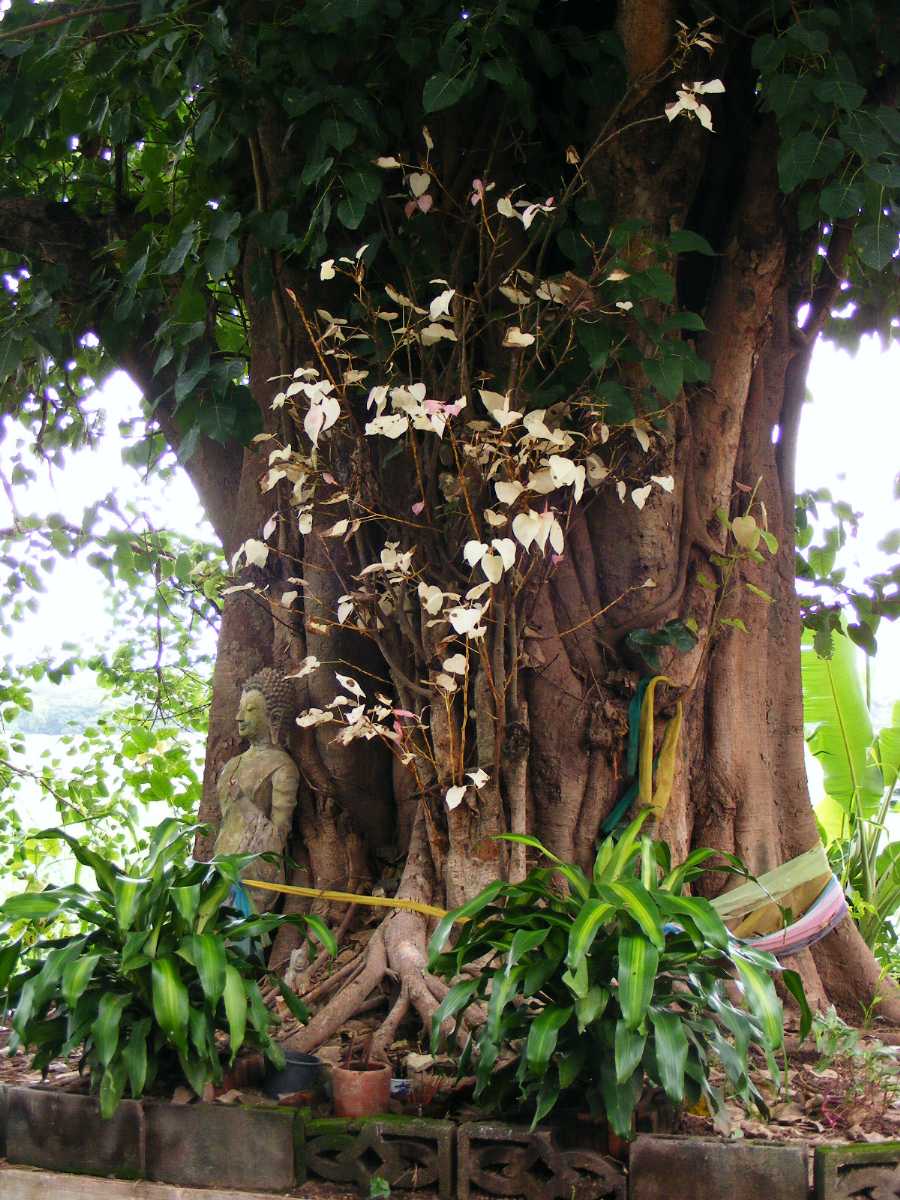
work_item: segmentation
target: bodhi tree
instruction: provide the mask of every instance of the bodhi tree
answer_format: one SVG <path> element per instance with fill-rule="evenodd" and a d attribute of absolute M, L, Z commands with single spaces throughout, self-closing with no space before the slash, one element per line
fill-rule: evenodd
<path fill-rule="evenodd" d="M 270 665 L 294 681 L 299 718 L 289 741 L 302 781 L 291 853 L 294 883 L 366 891 L 379 882 L 404 899 L 455 907 L 498 876 L 522 879 L 525 847 L 495 840 L 505 832 L 534 834 L 561 857 L 588 865 L 602 825 L 628 793 L 633 700 L 655 675 L 657 712 L 670 721 L 650 802 L 676 857 L 701 844 L 738 854 L 758 873 L 804 852 L 818 839 L 804 772 L 793 540 L 793 461 L 807 365 L 817 336 L 892 335 L 897 311 L 900 36 L 892 3 L 745 3 L 660 0 L 558 4 L 375 0 L 147 0 L 86 6 L 13 0 L 0 27 L 0 239 L 8 272 L 0 354 L 5 403 L 30 422 L 44 454 L 78 437 L 81 371 L 121 366 L 140 384 L 161 443 L 176 451 L 193 481 L 235 574 L 224 608 L 214 681 L 202 816 L 214 825 L 217 772 L 238 749 L 233 721 L 243 679 Z M 412 1011 L 427 1022 L 445 990 L 426 970 L 426 918 L 403 910 L 380 923 L 357 960 L 315 988 L 322 1005 L 294 1043 L 310 1049 L 352 1016 L 384 981 L 390 996 L 381 1041 Z M 797 961 L 811 998 L 853 1010 L 879 992 L 884 1013 L 900 1009 L 850 922 Z M 892 602 L 890 590 L 863 603 L 854 636 L 865 643 Z M 318 969 L 293 955 L 294 986 L 308 992 Z M 280 939 L 272 954 L 282 967 L 297 947 Z"/>

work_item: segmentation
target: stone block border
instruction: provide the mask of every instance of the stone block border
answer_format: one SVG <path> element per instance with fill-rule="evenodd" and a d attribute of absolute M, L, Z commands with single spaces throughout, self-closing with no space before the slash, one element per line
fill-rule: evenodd
<path fill-rule="evenodd" d="M 264 1193 L 301 1194 L 304 1183 L 320 1180 L 354 1188 L 367 1200 L 371 1178 L 379 1175 L 398 1191 L 435 1190 L 443 1200 L 470 1200 L 472 1193 L 526 1200 L 680 1200 L 810 1200 L 809 1169 L 814 1161 L 815 1200 L 849 1200 L 862 1195 L 900 1197 L 900 1141 L 813 1147 L 708 1138 L 640 1135 L 631 1145 L 628 1170 L 595 1148 L 585 1147 L 572 1129 L 528 1128 L 491 1122 L 465 1123 L 387 1116 L 365 1121 L 314 1118 L 308 1111 L 272 1107 L 178 1106 L 155 1102 L 124 1101 L 112 1120 L 104 1121 L 94 1098 L 37 1087 L 0 1086 L 0 1159 L 0 1195 L 11 1200 L 43 1200 L 44 1193 L 68 1200 L 182 1197 L 181 1188 L 210 1189 L 209 1200 L 250 1200 Z"/>

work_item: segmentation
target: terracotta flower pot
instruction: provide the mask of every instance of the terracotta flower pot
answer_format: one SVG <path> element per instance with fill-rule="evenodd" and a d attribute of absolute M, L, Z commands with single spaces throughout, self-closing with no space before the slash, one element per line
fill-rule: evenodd
<path fill-rule="evenodd" d="M 365 1117 L 387 1112 L 390 1095 L 391 1067 L 387 1064 L 379 1062 L 366 1062 L 343 1067 L 335 1065 L 332 1070 L 332 1091 L 335 1116 L 343 1117 Z"/>

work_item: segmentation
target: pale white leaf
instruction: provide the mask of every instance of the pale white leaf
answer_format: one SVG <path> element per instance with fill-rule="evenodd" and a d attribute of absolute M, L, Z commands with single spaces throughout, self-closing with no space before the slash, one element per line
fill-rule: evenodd
<path fill-rule="evenodd" d="M 243 546 L 244 554 L 247 563 L 260 567 L 265 567 L 268 557 L 269 549 L 263 541 L 251 538 L 246 541 Z"/>
<path fill-rule="evenodd" d="M 425 326 L 421 331 L 420 338 L 423 346 L 433 345 L 442 340 L 447 340 L 458 341 L 457 336 L 453 329 L 439 323 L 432 322 Z"/>
<path fill-rule="evenodd" d="M 442 661 L 442 666 L 444 670 L 454 674 L 465 675 L 467 668 L 467 659 L 462 653 L 458 653 Z"/>
<path fill-rule="evenodd" d="M 524 332 L 517 326 L 513 326 L 506 329 L 502 345 L 507 348 L 524 348 L 534 344 L 535 338 L 534 334 Z"/>
<path fill-rule="evenodd" d="M 672 475 L 660 476 L 652 475 L 650 479 L 665 491 L 669 493 L 673 492 L 675 484 L 674 478 Z"/>
<path fill-rule="evenodd" d="M 302 727 L 310 727 L 330 722 L 334 720 L 334 713 L 317 708 L 312 708 L 296 718 L 296 723 Z"/>
<path fill-rule="evenodd" d="M 505 481 L 495 482 L 494 489 L 499 502 L 508 505 L 513 504 L 525 489 L 519 481 L 514 480 L 512 481 Z"/>
<path fill-rule="evenodd" d="M 359 699 L 365 699 L 365 693 L 359 684 L 354 678 L 335 672 L 335 676 L 339 684 L 348 692 Z"/>
<path fill-rule="evenodd" d="M 646 427 L 642 423 L 634 422 L 632 425 L 634 435 L 644 453 L 648 451 L 650 446 L 650 441 Z"/>
<path fill-rule="evenodd" d="M 374 165 L 382 169 L 387 169 L 402 168 L 402 163 L 392 156 L 380 156 L 374 160 Z"/>
<path fill-rule="evenodd" d="M 564 535 L 563 530 L 558 520 L 553 519 L 549 528 L 549 539 L 552 549 L 558 554 L 564 553 Z"/>
<path fill-rule="evenodd" d="M 281 597 L 281 604 L 285 607 L 290 607 L 297 598 L 299 593 L 295 590 L 291 590 L 283 593 Z"/>
<path fill-rule="evenodd" d="M 467 785 L 449 787 L 445 795 L 445 800 L 448 810 L 452 811 L 461 803 L 467 790 Z"/>
<path fill-rule="evenodd" d="M 224 596 L 240 592 L 248 591 L 254 589 L 256 585 L 252 583 L 248 583 L 240 585 L 233 585 L 223 589 L 221 594 Z"/>
<path fill-rule="evenodd" d="M 428 585 L 423 582 L 418 584 L 418 595 L 423 608 L 431 615 L 435 615 L 439 613 L 443 605 L 444 595 L 443 591 L 438 587 L 434 585 Z"/>
<path fill-rule="evenodd" d="M 466 772 L 466 777 L 471 780 L 476 789 L 482 789 L 488 781 L 490 777 L 482 768 L 478 768 L 474 771 Z"/>
<path fill-rule="evenodd" d="M 395 439 L 404 435 L 409 427 L 409 420 L 404 414 L 388 414 L 377 417 L 365 425 L 365 433 L 370 436 L 378 434 Z"/>
<path fill-rule="evenodd" d="M 490 588 L 490 583 L 486 582 L 474 586 L 465 592 L 465 599 L 471 601 L 479 600 Z"/>
<path fill-rule="evenodd" d="M 349 520 L 345 518 L 340 520 L 335 523 L 326 531 L 321 535 L 324 537 L 339 537 L 346 533 L 349 527 Z"/>
<path fill-rule="evenodd" d="M 456 691 L 458 686 L 457 682 L 450 674 L 440 673 L 435 676 L 434 682 L 437 686 L 448 692 Z"/>
<path fill-rule="evenodd" d="M 285 678 L 302 678 L 307 676 L 319 668 L 321 664 L 317 657 L 313 655 L 308 655 L 302 660 L 297 671 Z"/>
<path fill-rule="evenodd" d="M 278 514 L 273 514 L 266 523 L 263 529 L 263 540 L 268 541 L 268 540 L 274 532 L 277 527 L 278 521 Z"/>
<path fill-rule="evenodd" d="M 470 540 L 465 545 L 463 551 L 463 557 L 469 566 L 474 567 L 481 560 L 488 548 L 485 544 L 475 540 Z"/>
<path fill-rule="evenodd" d="M 504 570 L 510 570 L 515 563 L 516 547 L 514 541 L 509 538 L 503 538 L 499 539 L 492 539 L 491 543 L 492 547 L 500 557 L 502 561 Z"/>
<path fill-rule="evenodd" d="M 443 291 L 431 301 L 429 308 L 429 314 L 431 321 L 437 321 L 440 317 L 449 315 L 450 308 L 450 304 L 455 293 L 455 289 L 449 288 Z"/>
<path fill-rule="evenodd" d="M 320 281 L 327 281 L 335 278 L 336 273 L 334 267 L 334 259 L 332 258 L 323 261 L 320 266 Z"/>
<path fill-rule="evenodd" d="M 412 195 L 417 199 L 423 195 L 428 189 L 431 182 L 431 178 L 429 174 L 420 172 L 413 172 L 408 177 L 407 181 Z"/>
<path fill-rule="evenodd" d="M 488 524 L 494 527 L 502 527 L 507 523 L 508 519 L 505 515 L 500 514 L 491 509 L 484 509 L 483 515 Z"/>
<path fill-rule="evenodd" d="M 540 515 L 529 508 L 527 511 L 518 513 L 512 522 L 512 530 L 515 537 L 527 551 L 538 536 L 540 528 Z"/>
<path fill-rule="evenodd" d="M 500 581 L 503 571 L 503 563 L 500 555 L 492 551 L 488 550 L 481 559 L 481 568 L 488 579 L 491 583 L 496 584 Z"/>
<path fill-rule="evenodd" d="M 497 204 L 497 211 L 503 216 L 507 218 L 513 218 L 517 216 L 511 200 L 509 196 L 505 196 L 498 199 Z"/>
<path fill-rule="evenodd" d="M 643 510 L 647 499 L 652 491 L 652 486 L 648 484 L 646 486 L 632 490 L 631 494 L 631 498 L 633 502 L 639 510 Z"/>

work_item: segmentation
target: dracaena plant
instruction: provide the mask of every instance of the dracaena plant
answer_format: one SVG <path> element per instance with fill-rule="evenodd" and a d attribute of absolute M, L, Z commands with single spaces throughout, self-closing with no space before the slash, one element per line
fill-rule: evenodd
<path fill-rule="evenodd" d="M 531 1112 L 533 1126 L 560 1105 L 588 1107 L 623 1138 L 631 1135 L 634 1110 L 647 1083 L 661 1087 L 672 1102 L 694 1104 L 704 1097 L 715 1118 L 723 1111 L 723 1093 L 710 1076 L 716 1059 L 738 1099 L 765 1112 L 765 1101 L 750 1076 L 750 1049 L 762 1050 L 775 1080 L 780 1078 L 774 1054 L 783 1046 L 782 1008 L 771 979 L 776 960 L 734 940 L 708 900 L 684 894 L 688 884 L 708 867 L 715 850 L 697 849 L 673 870 L 668 846 L 640 834 L 645 814 L 634 821 L 617 842 L 610 837 L 600 846 L 590 878 L 575 865 L 564 863 L 533 838 L 519 838 L 549 861 L 517 884 L 495 883 L 442 920 L 432 937 L 430 970 L 447 978 L 458 977 L 474 963 L 482 967 L 477 976 L 454 983 L 435 1015 L 431 1033 L 435 1047 L 454 1017 L 458 1034 L 467 1024 L 474 1031 L 463 1052 L 462 1069 L 474 1062 L 476 1100 L 498 1110 Z M 811 1018 L 798 974 L 786 970 L 781 976 L 802 1007 L 804 1037 Z M 747 874 L 737 859 L 728 859 L 724 870 Z M 451 927 L 460 930 L 454 948 L 444 949 Z M 737 981 L 742 999 L 734 1001 L 726 985 Z"/>
<path fill-rule="evenodd" d="M 11 896 L 0 908 L 0 1010 L 11 1011 L 10 1049 L 33 1049 L 32 1067 L 45 1071 L 51 1061 L 80 1049 L 104 1116 L 112 1115 L 125 1091 L 138 1098 L 157 1081 L 168 1085 L 185 1081 L 200 1095 L 206 1084 L 223 1079 L 223 1061 L 232 1062 L 242 1046 L 260 1051 L 277 1066 L 285 1057 L 271 1034 L 279 1019 L 266 1007 L 258 984 L 266 970 L 259 940 L 286 922 L 295 923 L 333 953 L 335 942 L 324 923 L 314 916 L 243 916 L 228 905 L 230 892 L 242 869 L 254 856 L 222 856 L 209 863 L 185 863 L 185 842 L 198 828 L 168 817 L 152 832 L 147 853 L 131 870 L 124 870 L 59 829 L 49 830 L 37 837 L 67 841 L 79 863 L 93 871 L 97 885 L 92 891 L 76 884 Z M 273 977 L 294 1016 L 305 1020 L 303 1005 L 277 978 Z"/>

